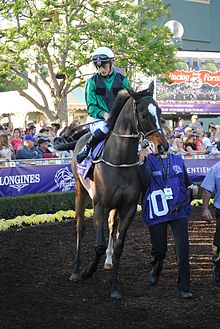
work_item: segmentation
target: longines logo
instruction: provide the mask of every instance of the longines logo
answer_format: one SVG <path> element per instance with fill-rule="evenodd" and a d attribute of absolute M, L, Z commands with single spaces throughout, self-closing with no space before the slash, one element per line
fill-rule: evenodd
<path fill-rule="evenodd" d="M 72 172 L 67 168 L 69 167 L 64 167 L 66 168 L 62 168 L 57 171 L 54 177 L 54 180 L 56 184 L 62 191 L 63 192 L 71 190 L 74 185 L 74 176 Z"/>
<path fill-rule="evenodd" d="M 29 174 L 27 175 L 22 175 L 8 176 L 0 177 L 0 186 L 8 186 L 15 189 L 20 192 L 22 188 L 23 188 L 29 185 L 30 184 L 39 183 L 40 181 L 40 174 Z"/>

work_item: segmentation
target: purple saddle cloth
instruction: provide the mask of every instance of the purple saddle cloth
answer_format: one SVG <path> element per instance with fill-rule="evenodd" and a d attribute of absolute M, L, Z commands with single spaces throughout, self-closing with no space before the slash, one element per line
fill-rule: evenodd
<path fill-rule="evenodd" d="M 96 146 L 89 154 L 88 157 L 83 160 L 80 164 L 78 162 L 77 165 L 77 173 L 85 179 L 85 178 L 90 177 L 90 170 L 92 166 L 92 161 L 98 158 L 99 155 L 104 147 L 106 140 L 101 140 Z"/>

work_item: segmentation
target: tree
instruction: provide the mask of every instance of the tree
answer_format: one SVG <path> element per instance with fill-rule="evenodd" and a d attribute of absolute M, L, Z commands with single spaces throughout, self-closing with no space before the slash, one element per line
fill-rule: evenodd
<path fill-rule="evenodd" d="M 207 62 L 203 64 L 202 63 L 202 68 L 203 70 L 207 70 L 211 72 L 217 72 L 218 70 L 216 64 L 212 62 Z"/>
<path fill-rule="evenodd" d="M 109 1 L 81 0 L 2 0 L 0 6 L 0 84 L 8 85 L 25 97 L 52 121 L 57 120 L 67 120 L 67 94 L 84 82 L 90 72 L 91 54 L 96 47 L 105 45 L 112 48 L 116 56 L 117 66 L 128 68 L 128 75 L 138 71 L 150 75 L 162 74 L 174 68 L 175 60 L 175 49 L 170 41 L 172 36 L 170 31 L 163 23 L 169 13 L 167 4 L 162 4 L 163 0 L 140 0 L 138 6 L 134 0 L 115 0 Z M 28 93 L 28 89 L 23 89 L 15 82 L 19 80 L 26 80 L 35 92 L 36 97 Z"/>
<path fill-rule="evenodd" d="M 177 65 L 176 69 L 177 67 L 177 71 L 178 70 L 188 71 L 189 69 L 189 67 L 187 63 L 183 61 L 178 61 Z"/>

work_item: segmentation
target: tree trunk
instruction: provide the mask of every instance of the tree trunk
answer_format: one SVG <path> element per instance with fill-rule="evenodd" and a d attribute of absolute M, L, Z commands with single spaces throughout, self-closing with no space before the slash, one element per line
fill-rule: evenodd
<path fill-rule="evenodd" d="M 65 96 L 61 99 L 60 100 L 60 101 L 54 104 L 56 113 L 57 113 L 57 121 L 59 121 L 59 123 L 63 123 L 61 122 L 66 121 L 68 120 L 67 103 L 67 95 Z"/>

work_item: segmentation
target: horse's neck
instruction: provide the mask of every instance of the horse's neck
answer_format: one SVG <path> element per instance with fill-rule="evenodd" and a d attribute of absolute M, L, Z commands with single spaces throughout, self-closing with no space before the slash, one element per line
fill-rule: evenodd
<path fill-rule="evenodd" d="M 137 134 L 135 119 L 133 111 L 132 106 L 128 107 L 122 109 L 121 113 L 120 113 L 115 125 L 113 131 L 109 137 L 104 150 L 104 157 L 108 157 L 108 161 L 116 161 L 119 163 L 128 163 L 135 162 L 137 158 L 138 142 L 138 138 L 133 136 Z"/>
<path fill-rule="evenodd" d="M 103 158 L 107 161 L 119 164 L 129 164 L 133 163 L 137 161 L 138 142 L 138 138 L 126 137 L 121 137 L 118 135 L 111 134 L 108 139 L 104 148 L 103 153 Z"/>

